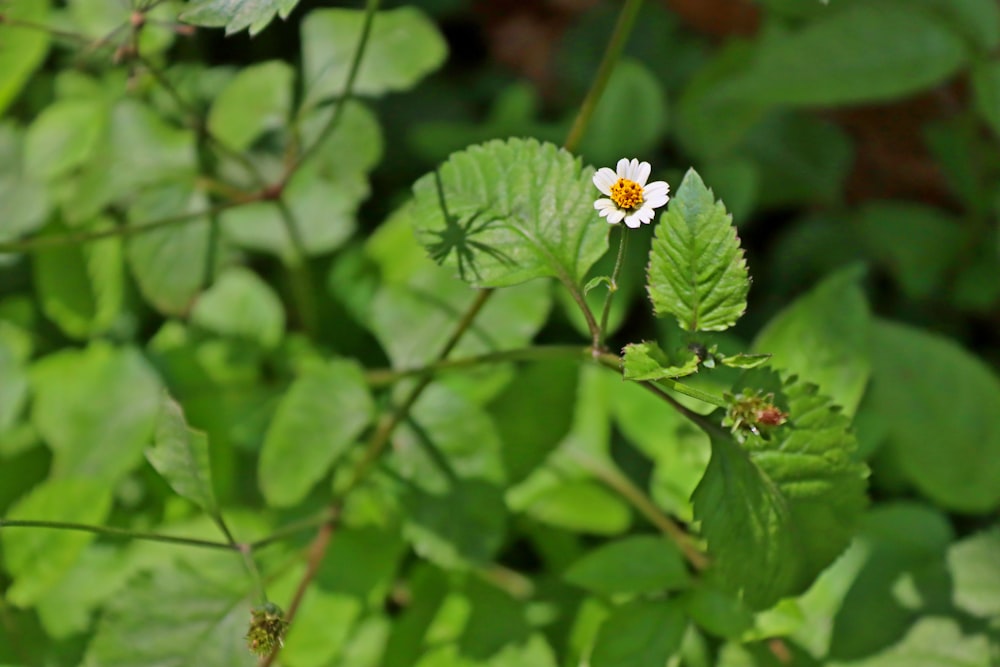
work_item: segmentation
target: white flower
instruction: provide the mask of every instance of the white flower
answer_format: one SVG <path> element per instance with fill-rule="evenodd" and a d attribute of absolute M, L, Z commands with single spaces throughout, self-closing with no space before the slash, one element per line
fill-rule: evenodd
<path fill-rule="evenodd" d="M 593 183 L 607 197 L 598 199 L 594 203 L 594 207 L 611 225 L 623 221 L 630 228 L 638 228 L 642 224 L 649 224 L 655 215 L 655 209 L 663 206 L 668 202 L 669 185 L 663 181 L 656 181 L 646 184 L 652 168 L 649 163 L 623 158 L 618 161 L 616 168 L 617 173 L 606 167 L 600 169 L 594 174 Z"/>

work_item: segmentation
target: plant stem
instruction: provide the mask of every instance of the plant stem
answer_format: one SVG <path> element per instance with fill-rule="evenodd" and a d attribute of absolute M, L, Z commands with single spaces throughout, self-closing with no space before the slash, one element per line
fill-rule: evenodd
<path fill-rule="evenodd" d="M 599 328 L 600 336 L 597 341 L 596 348 L 600 348 L 603 344 L 603 340 L 607 333 L 607 327 L 611 304 L 615 293 L 618 289 L 617 283 L 624 260 L 627 244 L 628 234 L 625 227 L 620 227 L 620 235 L 618 252 L 604 304 Z"/>
<path fill-rule="evenodd" d="M 642 0 L 626 0 L 625 5 L 620 13 L 610 40 L 596 74 L 594 82 L 586 96 L 575 119 L 564 145 L 567 150 L 574 151 L 585 134 L 586 129 L 624 48 L 642 4 Z"/>
<path fill-rule="evenodd" d="M 318 335 L 318 316 L 306 246 L 293 211 L 282 196 L 276 202 L 284 226 L 291 242 L 291 253 L 284 261 L 291 281 L 292 293 L 303 329 L 314 338 Z"/>
<path fill-rule="evenodd" d="M 238 551 L 239 547 L 233 544 L 200 539 L 134 531 L 126 529 L 58 521 L 0 519 L 0 529 L 21 527 L 26 528 L 45 528 L 83 532 L 87 532 L 108 537 L 144 540 L 223 550 Z"/>

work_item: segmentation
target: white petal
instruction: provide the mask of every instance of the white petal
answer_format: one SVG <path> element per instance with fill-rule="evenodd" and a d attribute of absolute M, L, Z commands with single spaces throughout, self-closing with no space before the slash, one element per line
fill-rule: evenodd
<path fill-rule="evenodd" d="M 658 208 L 663 206 L 669 201 L 669 197 L 665 194 L 660 195 L 656 195 L 650 196 L 645 199 L 645 203 L 654 208 Z"/>
<path fill-rule="evenodd" d="M 621 158 L 617 163 L 616 167 L 616 171 L 618 176 L 624 178 L 629 178 L 629 168 L 630 164 L 628 158 Z"/>
<path fill-rule="evenodd" d="M 625 223 L 628 227 L 633 229 L 641 227 L 641 221 L 638 216 L 638 213 L 634 213 L 629 215 L 624 218 Z"/>
<path fill-rule="evenodd" d="M 639 164 L 638 159 L 634 158 L 629 161 L 627 170 L 627 174 L 626 178 L 633 181 L 637 181 L 639 169 Z"/>
<path fill-rule="evenodd" d="M 617 182 L 618 177 L 616 173 L 607 167 L 605 167 L 598 170 L 593 177 L 593 183 L 604 195 L 611 195 L 610 187 Z"/>
<path fill-rule="evenodd" d="M 621 221 L 626 218 L 626 214 L 624 210 L 617 209 L 608 212 L 607 217 L 609 223 L 617 223 Z"/>
<path fill-rule="evenodd" d="M 594 201 L 594 208 L 599 211 L 602 211 L 603 216 L 605 211 L 618 209 L 612 200 L 606 198 L 602 198 Z"/>
<path fill-rule="evenodd" d="M 669 193 L 669 185 L 664 181 L 656 181 L 644 186 L 644 196 L 649 197 L 658 194 L 663 194 L 665 195 Z"/>
<path fill-rule="evenodd" d="M 636 173 L 635 172 L 636 178 L 634 179 L 640 186 L 645 186 L 651 171 L 651 167 L 650 163 L 644 161 L 639 163 Z"/>

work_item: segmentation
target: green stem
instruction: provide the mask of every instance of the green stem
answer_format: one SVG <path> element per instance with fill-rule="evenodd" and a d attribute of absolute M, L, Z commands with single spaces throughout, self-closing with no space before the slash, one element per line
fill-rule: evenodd
<path fill-rule="evenodd" d="M 575 119 L 564 145 L 567 150 L 574 151 L 585 134 L 586 129 L 624 48 L 642 4 L 642 0 L 627 0 L 618 18 L 611 38 L 604 54 L 593 84 L 587 94 Z"/>
<path fill-rule="evenodd" d="M 318 316 L 305 243 L 293 212 L 282 195 L 276 202 L 283 223 L 291 243 L 291 255 L 285 258 L 285 265 L 289 273 L 292 289 L 292 293 L 303 329 L 314 338 L 318 335 Z"/>
<path fill-rule="evenodd" d="M 651 499 L 627 477 L 613 466 L 597 458 L 576 446 L 571 445 L 565 450 L 570 457 L 628 502 L 668 538 L 675 542 L 687 559 L 696 570 L 704 570 L 707 566 L 709 561 L 685 530 L 659 509 Z"/>
<path fill-rule="evenodd" d="M 330 509 L 326 509 L 319 515 L 293 522 L 276 530 L 276 531 L 266 537 L 256 541 L 250 544 L 250 548 L 255 551 L 275 543 L 302 532 L 314 529 L 328 523 L 333 519 L 335 515 Z"/>
<path fill-rule="evenodd" d="M 239 550 L 239 547 L 233 544 L 200 539 L 134 531 L 132 530 L 59 521 L 0 519 L 0 529 L 21 527 L 26 528 L 44 528 L 92 533 L 108 537 L 133 539 L 177 544 L 198 547 L 225 550 Z"/>
<path fill-rule="evenodd" d="M 366 4 L 366 12 L 358 44 L 354 51 L 343 91 L 331 116 L 318 135 L 313 141 L 286 170 L 285 181 L 303 164 L 307 162 L 336 127 L 340 120 L 348 102 L 353 95 L 353 90 L 364 54 L 370 37 L 372 27 L 380 4 L 380 0 L 368 0 Z"/>
<path fill-rule="evenodd" d="M 613 297 L 618 288 L 617 283 L 624 260 L 626 250 L 628 235 L 626 228 L 620 225 L 620 234 L 619 247 L 615 266 L 612 273 L 611 280 L 605 300 L 602 312 L 599 331 L 599 337 L 594 348 L 600 348 L 607 333 L 607 327 L 610 310 Z"/>

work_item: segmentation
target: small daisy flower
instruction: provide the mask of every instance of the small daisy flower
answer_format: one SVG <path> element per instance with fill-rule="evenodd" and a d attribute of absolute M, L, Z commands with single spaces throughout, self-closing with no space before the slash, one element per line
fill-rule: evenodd
<path fill-rule="evenodd" d="M 657 181 L 647 184 L 647 180 L 651 171 L 651 165 L 647 162 L 640 162 L 636 159 L 621 158 L 616 165 L 617 173 L 606 167 L 599 169 L 593 177 L 593 184 L 607 197 L 598 199 L 594 203 L 594 208 L 599 211 L 599 216 L 607 218 L 608 223 L 615 224 L 624 221 L 629 228 L 638 228 L 642 224 L 649 224 L 655 215 L 655 209 L 663 206 L 668 202 L 669 185 L 663 181 Z"/>

